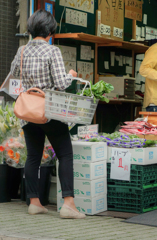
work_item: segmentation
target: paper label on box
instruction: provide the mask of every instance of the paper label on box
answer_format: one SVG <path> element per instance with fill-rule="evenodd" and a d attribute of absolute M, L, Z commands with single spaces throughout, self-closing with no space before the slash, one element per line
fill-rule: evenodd
<path fill-rule="evenodd" d="M 102 181 L 95 184 L 95 193 L 99 193 L 104 192 L 104 182 Z"/>
<path fill-rule="evenodd" d="M 152 159 L 153 159 L 153 151 L 149 151 L 149 160 Z"/>
<path fill-rule="evenodd" d="M 104 147 L 100 147 L 96 148 L 96 158 L 100 158 L 104 157 Z"/>
<path fill-rule="evenodd" d="M 95 168 L 95 176 L 99 176 L 104 174 L 104 168 L 103 164 L 99 164 L 101 165 L 96 165 Z"/>
<path fill-rule="evenodd" d="M 96 203 L 96 210 L 98 211 L 102 209 L 104 209 L 104 198 L 97 200 Z"/>
<path fill-rule="evenodd" d="M 89 179 L 90 178 L 90 174 L 86 174 L 86 178 Z"/>

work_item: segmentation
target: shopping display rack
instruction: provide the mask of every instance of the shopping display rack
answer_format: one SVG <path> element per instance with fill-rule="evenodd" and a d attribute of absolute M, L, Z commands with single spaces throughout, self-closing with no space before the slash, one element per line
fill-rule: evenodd
<path fill-rule="evenodd" d="M 90 82 L 84 80 L 80 78 L 75 78 L 72 80 L 78 80 L 81 82 L 85 83 L 85 85 L 82 91 L 81 95 L 73 94 L 60 91 L 50 90 L 46 90 L 45 93 L 45 116 L 49 119 L 53 119 L 68 123 L 83 124 L 87 124 L 85 125 L 91 124 L 93 117 L 97 107 L 98 101 L 99 100 L 94 101 L 94 97 L 92 93 L 91 86 Z M 89 97 L 83 96 L 83 93 L 88 85 L 91 91 L 91 97 Z"/>

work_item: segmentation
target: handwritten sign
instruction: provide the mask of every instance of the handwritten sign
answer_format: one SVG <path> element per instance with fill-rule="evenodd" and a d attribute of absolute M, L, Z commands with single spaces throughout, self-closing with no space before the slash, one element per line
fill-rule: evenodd
<path fill-rule="evenodd" d="M 78 136 L 84 138 L 84 137 L 86 138 L 90 138 L 92 136 L 96 136 L 98 132 L 98 124 L 92 124 L 94 125 L 82 126 L 78 127 Z"/>
<path fill-rule="evenodd" d="M 123 29 L 122 29 L 115 27 L 113 29 L 113 36 L 117 37 L 118 38 L 123 38 Z"/>
<path fill-rule="evenodd" d="M 9 86 L 9 94 L 14 95 L 19 95 L 20 91 L 20 80 L 14 79 L 10 79 Z M 21 88 L 21 93 L 23 90 L 23 88 Z"/>
<path fill-rule="evenodd" d="M 77 67 L 78 77 L 79 77 L 85 80 L 92 81 L 93 83 L 93 63 L 89 62 L 77 61 Z"/>
<path fill-rule="evenodd" d="M 111 27 L 107 25 L 105 25 L 101 23 L 100 28 L 100 30 L 101 34 L 108 35 L 110 36 L 111 34 Z"/>
<path fill-rule="evenodd" d="M 130 181 L 130 162 L 131 154 L 129 150 L 128 149 L 112 148 L 111 164 L 111 168 L 110 177 L 112 179 L 123 180 Z"/>
<path fill-rule="evenodd" d="M 133 0 L 125 0 L 125 17 L 131 19 L 137 20 L 138 21 L 142 21 L 142 7 L 143 1 Z"/>
<path fill-rule="evenodd" d="M 94 14 L 94 1 L 92 0 L 60 0 L 60 5 L 66 7 L 72 8 L 83 11 L 88 12 Z"/>
<path fill-rule="evenodd" d="M 87 27 L 87 13 L 83 12 L 70 9 L 66 8 L 66 17 L 65 22 L 69 24 L 76 25 L 84 27 Z"/>

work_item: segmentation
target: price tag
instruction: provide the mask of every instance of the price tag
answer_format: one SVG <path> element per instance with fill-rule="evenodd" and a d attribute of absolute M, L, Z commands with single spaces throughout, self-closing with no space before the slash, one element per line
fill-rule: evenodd
<path fill-rule="evenodd" d="M 111 164 L 111 168 L 110 177 L 112 179 L 123 180 L 130 181 L 130 164 L 131 154 L 129 150 L 128 149 L 112 148 Z"/>
<path fill-rule="evenodd" d="M 20 91 L 20 80 L 16 79 L 10 79 L 9 86 L 9 94 L 14 95 L 19 95 Z M 21 93 L 23 90 L 23 88 L 21 88 Z"/>
<path fill-rule="evenodd" d="M 101 23 L 100 26 L 100 30 L 101 34 L 107 35 L 111 35 L 111 27 L 107 25 L 105 25 Z"/>
<path fill-rule="evenodd" d="M 83 126 L 78 127 L 78 134 L 76 134 L 80 137 L 85 138 L 83 137 L 87 138 L 90 138 L 92 136 L 97 136 L 98 130 L 98 124 L 93 125 L 95 124 L 91 125 Z"/>
<path fill-rule="evenodd" d="M 118 38 L 122 38 L 123 36 L 123 29 L 118 28 L 114 27 L 113 30 L 113 36 L 114 36 Z"/>

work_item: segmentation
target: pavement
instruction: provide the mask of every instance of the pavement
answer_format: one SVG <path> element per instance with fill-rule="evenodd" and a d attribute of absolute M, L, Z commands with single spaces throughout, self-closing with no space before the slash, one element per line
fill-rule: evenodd
<path fill-rule="evenodd" d="M 28 207 L 25 202 L 17 201 L 13 201 L 5 203 L 0 203 L 0 240 L 33 240 L 37 239 L 48 240 L 109 240 L 115 240 L 119 239 L 124 240 L 139 240 L 137 239 L 146 240 L 157 240 L 157 228 L 143 225 L 124 223 L 122 218 L 106 216 L 88 216 L 84 219 L 61 219 L 58 212 L 56 210 L 56 206 L 52 205 L 48 205 L 47 207 L 49 210 L 48 214 L 34 215 L 29 215 L 27 212 Z"/>

